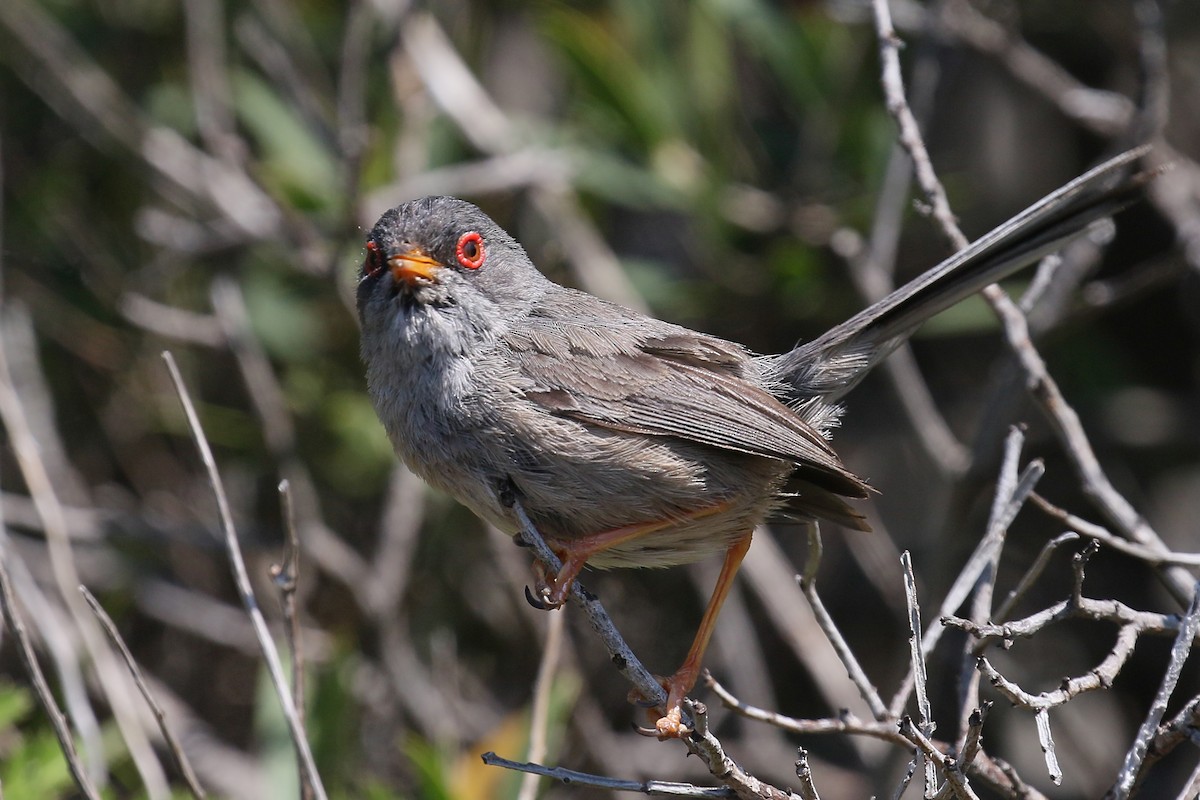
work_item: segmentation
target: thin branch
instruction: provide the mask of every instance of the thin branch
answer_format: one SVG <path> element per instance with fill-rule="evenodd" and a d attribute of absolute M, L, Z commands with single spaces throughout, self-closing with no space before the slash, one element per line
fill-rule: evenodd
<path fill-rule="evenodd" d="M 174 359 L 169 351 L 164 351 L 162 355 L 182 405 L 199 454 L 207 472 L 215 495 L 233 575 L 243 602 L 250 617 L 273 684 L 281 705 L 298 757 L 318 800 L 326 800 L 326 794 L 316 767 L 307 738 L 288 689 L 278 654 L 254 594 L 238 541 L 231 511 L 215 460 L 190 397 Z"/>
<path fill-rule="evenodd" d="M 796 718 L 745 703 L 736 697 L 710 674 L 706 672 L 703 679 L 706 685 L 728 709 L 747 719 L 766 723 L 787 731 L 799 734 L 846 734 L 869 737 L 900 745 L 907 745 L 908 741 L 896 731 L 895 724 L 889 721 L 862 720 L 850 712 L 843 712 L 836 718 L 810 720 Z"/>
<path fill-rule="evenodd" d="M 799 794 L 803 800 L 820 800 L 818 793 L 812 778 L 811 769 L 808 762 L 808 752 L 803 748 L 798 748 L 795 769 L 797 778 L 800 782 Z"/>
<path fill-rule="evenodd" d="M 915 744 L 926 761 L 929 769 L 941 770 L 954 796 L 966 800 L 980 800 L 969 784 L 966 778 L 954 757 L 945 753 L 913 723 L 911 718 L 906 715 L 900 721 L 899 730 L 908 740 Z M 942 796 L 940 792 L 934 793 L 934 784 L 927 784 L 925 797 Z"/>
<path fill-rule="evenodd" d="M 557 780 L 568 786 L 574 786 L 641 793 L 650 796 L 659 796 L 693 798 L 733 798 L 738 797 L 731 788 L 724 787 L 699 787 L 692 784 L 652 780 L 648 781 L 636 781 L 613 778 L 557 767 L 547 767 L 537 763 L 517 762 L 497 756 L 494 752 L 489 751 L 481 755 L 484 764 L 550 778 Z"/>
<path fill-rule="evenodd" d="M 80 760 L 66 719 L 56 703 L 35 655 L 26 630 L 17 608 L 6 563 L 11 554 L 6 552 L 0 556 L 0 599 L 3 605 L 3 613 L 9 629 L 16 640 L 21 661 L 32 683 L 38 699 L 50 720 L 74 781 L 84 796 L 92 800 L 100 800 L 100 796 Z"/>
<path fill-rule="evenodd" d="M 1102 543 L 1106 546 L 1152 565 L 1172 565 L 1188 567 L 1200 567 L 1200 553 L 1181 553 L 1170 551 L 1164 547 L 1144 546 L 1116 536 L 1102 526 L 1088 521 L 1057 506 L 1035 492 L 1030 498 L 1038 508 L 1070 529 L 1077 534 L 1088 537 Z"/>
<path fill-rule="evenodd" d="M 166 720 L 166 714 L 148 687 L 142 672 L 118 631 L 113 621 L 95 597 L 86 587 L 81 585 L 79 590 L 113 645 L 117 648 L 143 697 L 154 715 L 167 748 L 192 795 L 199 800 L 208 796 L 200 784 L 181 744 Z"/>
<path fill-rule="evenodd" d="M 1135 113 L 1134 105 L 1122 95 L 1089 87 L 1079 81 L 1060 65 L 996 22 L 986 17 L 964 0 L 944 4 L 946 12 L 940 16 L 943 29 L 978 51 L 995 57 L 1016 79 L 1054 103 L 1062 113 L 1083 127 L 1104 136 L 1113 136 L 1127 131 Z"/>
<path fill-rule="evenodd" d="M 292 672 L 292 699 L 301 728 L 305 728 L 306 700 L 304 658 L 296 596 L 299 579 L 299 558 L 300 548 L 296 526 L 295 510 L 289 482 L 285 479 L 278 484 L 285 534 L 285 547 L 282 563 L 270 565 L 270 574 L 280 593 L 281 604 L 285 622 L 285 630 Z M 302 800 L 312 800 L 314 790 L 304 769 L 299 769 Z"/>
<path fill-rule="evenodd" d="M 974 596 L 971 606 L 971 618 L 979 623 L 992 619 L 992 604 L 1002 550 L 1006 540 L 1008 528 L 1044 471 L 1040 462 L 1032 462 L 1018 475 L 1018 467 L 1025 438 L 1022 427 L 1013 426 L 1006 439 L 1004 452 L 985 535 L 976 551 L 984 561 L 975 584 Z M 959 682 L 959 704 L 960 722 L 957 730 L 960 740 L 965 739 L 973 711 L 979 704 L 979 672 L 972 668 L 976 655 L 972 642 L 968 639 L 964 644 Z"/>
<path fill-rule="evenodd" d="M 906 792 L 912 780 L 916 773 L 919 759 L 915 756 L 909 761 L 904 774 L 892 794 L 892 800 L 900 800 Z"/>
<path fill-rule="evenodd" d="M 862 720 L 847 711 L 835 718 L 808 720 L 795 718 L 747 704 L 736 697 L 710 675 L 706 674 L 703 680 L 727 708 L 748 719 L 763 722 L 793 733 L 804 735 L 845 734 L 884 741 L 911 750 L 913 741 L 899 731 L 897 722 Z M 1006 796 L 1027 798 L 1025 800 L 1045 800 L 1044 796 L 1031 787 L 1026 786 L 1002 761 L 988 755 L 980 748 L 970 756 L 959 759 L 962 766 L 971 776 Z M 936 747 L 943 752 L 950 752 L 952 748 L 949 744 L 935 740 Z"/>
<path fill-rule="evenodd" d="M 797 577 L 800 587 L 808 601 L 818 624 L 841 661 L 847 673 L 876 720 L 885 720 L 888 716 L 888 710 L 875 687 L 823 604 L 816 587 L 816 575 L 821 560 L 822 548 L 819 527 L 814 523 L 808 526 L 808 552 L 803 575 Z"/>
<path fill-rule="evenodd" d="M 1027 388 L 1043 410 L 1073 467 L 1084 491 L 1126 538 L 1151 549 L 1167 550 L 1158 534 L 1122 495 L 1112 485 L 1100 464 L 1077 414 L 1067 402 L 1030 339 L 1026 319 L 1002 290 L 992 285 L 985 293 L 1002 322 L 1007 338 L 1025 374 Z M 1183 568 L 1167 566 L 1162 573 L 1167 587 L 1177 599 L 1187 602 L 1191 575 Z"/>
<path fill-rule="evenodd" d="M 1200 581 L 1194 585 L 1192 602 L 1187 613 L 1181 621 L 1165 674 L 1148 713 L 1130 747 L 1113 788 L 1106 795 L 1106 800 L 1124 800 L 1129 797 L 1133 786 L 1141 773 L 1143 761 L 1179 679 L 1183 667 L 1200 627 Z"/>
<path fill-rule="evenodd" d="M 1034 561 L 1015 586 L 1009 593 L 995 614 L 994 619 L 1002 621 L 1008 619 L 1014 607 L 1036 581 L 1044 571 L 1054 553 L 1064 544 L 1079 539 L 1078 534 L 1071 532 L 1060 535 L 1048 541 L 1043 547 Z M 1031 498 L 1036 501 L 1037 495 L 1032 493 Z"/>
<path fill-rule="evenodd" d="M 968 728 L 961 748 L 959 758 L 961 763 L 969 767 L 982 749 L 982 729 L 992 705 L 991 701 L 985 701 L 969 715 Z"/>
<path fill-rule="evenodd" d="M 1080 677 L 1064 679 L 1058 689 L 1037 694 L 1028 693 L 999 673 L 986 658 L 979 658 L 977 665 L 982 675 L 1012 703 L 1033 710 L 1039 710 L 1064 704 L 1081 693 L 1110 687 L 1131 655 L 1141 634 L 1164 634 L 1180 631 L 1182 624 L 1179 616 L 1137 611 L 1117 601 L 1089 599 L 1078 594 L 1078 589 L 1073 589 L 1072 597 L 1023 619 L 1003 624 L 980 624 L 954 617 L 943 618 L 943 624 L 963 630 L 978 638 L 980 647 L 990 640 L 1001 640 L 1006 643 L 1016 638 L 1028 638 L 1052 624 L 1063 620 L 1076 618 L 1113 622 L 1119 626 L 1115 643 L 1101 663 Z M 1084 559 L 1077 556 L 1075 560 L 1075 587 L 1082 584 L 1081 576 Z"/>
<path fill-rule="evenodd" d="M 1039 707 L 1035 713 L 1035 720 L 1039 744 L 1043 753 L 1048 774 L 1052 782 L 1056 785 L 1061 785 L 1063 774 L 1057 759 L 1055 745 L 1050 727 L 1049 712 L 1048 707 Z"/>
<path fill-rule="evenodd" d="M 687 741 L 689 751 L 698 755 L 705 763 L 711 774 L 733 789 L 738 800 L 801 800 L 798 796 L 787 790 L 781 790 L 758 779 L 746 771 L 726 753 L 721 742 L 711 731 L 708 724 L 707 707 L 704 703 L 684 700 L 684 711 L 689 712 L 694 724 L 693 733 Z"/>
<path fill-rule="evenodd" d="M 0 415 L 25 482 L 43 525 L 54 583 L 106 693 L 119 729 L 127 744 L 134 764 L 151 799 L 169 796 L 169 785 L 132 700 L 133 692 L 125 674 L 105 644 L 103 634 L 76 590 L 81 583 L 69 534 L 65 510 L 49 465 L 44 458 L 45 446 L 35 434 L 34 414 L 48 414 L 53 410 L 46 405 L 30 405 L 22 396 L 9 361 L 9 351 L 24 337 L 32 338 L 31 322 L 22 311 L 9 306 L 0 317 L 4 329 L 0 342 Z M 102 742 L 88 742 L 95 746 L 88 749 L 97 777 L 105 774 Z M 30 343 L 23 352 L 37 352 Z M 53 422 L 45 422 L 43 427 L 53 429 Z"/>
<path fill-rule="evenodd" d="M 961 250 L 970 243 L 959 230 L 944 189 L 937 177 L 922 138 L 918 124 L 906 100 L 899 55 L 901 42 L 893 26 L 887 0 L 872 0 L 881 62 L 881 84 L 884 90 L 886 106 L 899 128 L 899 140 L 912 159 L 918 182 L 930 203 L 932 216 L 940 223 L 940 228 L 948 237 L 955 250 Z"/>
<path fill-rule="evenodd" d="M 921 624 L 915 577 L 913 573 L 911 555 L 907 550 L 900 555 L 904 573 L 905 595 L 909 618 L 911 664 L 919 716 L 919 732 L 925 736 L 931 736 L 934 730 L 931 707 L 927 692 L 927 680 L 925 659 L 921 641 Z M 936 779 L 933 762 L 927 759 L 925 772 L 926 782 L 926 798 L 935 791 Z"/>
<path fill-rule="evenodd" d="M 542 762 L 546 757 L 551 694 L 557 673 L 563 645 L 566 614 L 552 614 L 549 619 L 542 656 L 534 686 L 534 695 L 530 711 L 530 730 L 527 757 L 528 762 Z M 538 788 L 537 774 L 531 772 L 526 774 L 518 794 L 518 800 L 535 800 Z"/>
<path fill-rule="evenodd" d="M 1190 701 L 1168 722 L 1160 726 L 1154 737 L 1146 746 L 1146 756 L 1140 774 L 1145 775 L 1152 766 L 1182 743 L 1193 739 L 1200 728 L 1200 695 Z M 1131 794 L 1136 793 L 1137 783 Z"/>

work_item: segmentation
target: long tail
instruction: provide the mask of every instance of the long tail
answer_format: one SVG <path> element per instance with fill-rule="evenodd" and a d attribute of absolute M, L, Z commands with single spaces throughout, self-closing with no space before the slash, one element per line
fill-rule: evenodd
<path fill-rule="evenodd" d="M 836 402 L 926 320 L 989 285 L 1059 249 L 1094 221 L 1111 215 L 1132 202 L 1152 173 L 1131 174 L 1131 165 L 1149 151 L 1148 145 L 1124 152 L 1080 176 L 868 308 L 814 340 L 776 358 L 771 376 L 794 388 L 796 399 L 817 398 L 830 403 Z"/>

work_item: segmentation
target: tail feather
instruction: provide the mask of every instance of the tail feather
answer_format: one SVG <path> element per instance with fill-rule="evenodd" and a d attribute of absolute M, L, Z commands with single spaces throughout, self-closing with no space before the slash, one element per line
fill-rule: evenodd
<path fill-rule="evenodd" d="M 1110 216 L 1133 202 L 1153 172 L 1130 176 L 1132 165 L 1150 150 L 1147 145 L 1124 152 L 1075 179 L 872 306 L 813 340 L 775 359 L 772 377 L 793 387 L 798 401 L 817 397 L 832 403 L 854 387 L 867 373 L 926 320 L 989 285 L 1058 250 L 1095 221 Z"/>

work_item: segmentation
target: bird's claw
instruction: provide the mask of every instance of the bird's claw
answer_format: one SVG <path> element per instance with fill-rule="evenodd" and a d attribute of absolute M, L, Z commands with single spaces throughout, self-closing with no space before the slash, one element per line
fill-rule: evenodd
<path fill-rule="evenodd" d="M 534 608 L 538 610 L 549 610 L 552 608 L 544 600 L 536 596 L 530 588 L 526 585 L 525 590 L 525 597 L 528 603 Z"/>
<path fill-rule="evenodd" d="M 632 727 L 635 733 L 639 735 L 664 741 L 671 739 L 681 739 L 689 737 L 692 733 L 691 729 L 682 723 L 681 709 L 677 706 L 669 711 L 666 715 L 656 720 L 653 727 L 634 725 Z"/>
<path fill-rule="evenodd" d="M 565 603 L 566 598 L 555 596 L 559 593 L 547 586 L 541 583 L 536 591 L 532 590 L 527 586 L 525 588 L 525 596 L 527 601 L 533 608 L 544 611 L 554 610 L 562 607 Z"/>
<path fill-rule="evenodd" d="M 636 689 L 631 690 L 628 697 L 629 702 L 640 707 L 647 709 L 649 718 L 654 721 L 653 727 L 633 726 L 638 734 L 664 741 L 670 739 L 680 739 L 689 737 L 692 733 L 692 729 L 683 724 L 681 707 L 684 699 L 672 691 L 672 679 L 656 676 L 657 680 L 668 692 L 667 702 L 664 707 L 646 697 Z M 657 709 L 666 707 L 665 715 L 658 716 Z"/>
<path fill-rule="evenodd" d="M 535 587 L 532 591 L 527 585 L 525 589 L 526 598 L 530 605 L 539 610 L 551 610 L 559 608 L 565 604 L 569 590 L 569 583 L 565 585 L 558 580 L 558 576 L 549 573 L 544 564 L 537 560 L 534 564 L 535 582 Z"/>

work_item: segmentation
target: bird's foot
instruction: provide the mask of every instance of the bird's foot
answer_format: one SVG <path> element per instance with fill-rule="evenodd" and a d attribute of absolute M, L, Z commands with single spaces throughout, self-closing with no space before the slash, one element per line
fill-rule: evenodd
<path fill-rule="evenodd" d="M 635 730 L 642 735 L 656 738 L 662 741 L 689 737 L 693 730 L 682 722 L 682 704 L 687 694 L 694 686 L 697 676 L 696 670 L 686 665 L 669 678 L 655 677 L 667 693 L 667 700 L 661 709 L 652 707 L 648 710 L 654 727 L 639 727 Z M 640 705 L 649 705 L 649 701 L 635 690 L 630 693 L 630 701 Z"/>
<path fill-rule="evenodd" d="M 563 561 L 561 568 L 554 574 L 540 561 L 534 561 L 533 568 L 535 582 L 533 591 L 526 587 L 526 600 L 535 608 L 542 610 L 553 610 L 565 604 L 575 580 L 586 562 L 586 557 L 578 558 L 571 553 L 559 554 Z"/>

